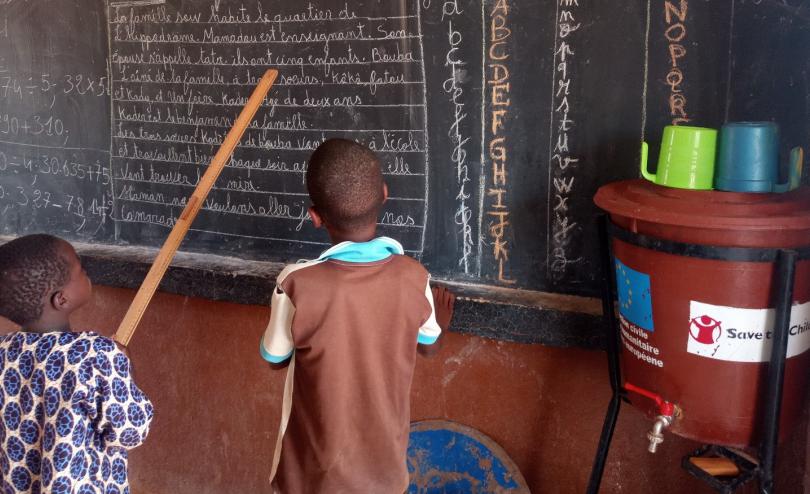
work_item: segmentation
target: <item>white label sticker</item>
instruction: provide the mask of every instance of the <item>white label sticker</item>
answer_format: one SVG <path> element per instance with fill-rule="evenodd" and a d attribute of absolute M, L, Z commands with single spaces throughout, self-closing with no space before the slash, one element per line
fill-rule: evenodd
<path fill-rule="evenodd" d="M 769 362 L 776 309 L 752 309 L 713 305 L 691 300 L 687 337 L 687 352 L 701 356 L 719 360 L 739 362 Z M 793 305 L 790 320 L 787 358 L 801 354 L 810 349 L 810 302 Z"/>

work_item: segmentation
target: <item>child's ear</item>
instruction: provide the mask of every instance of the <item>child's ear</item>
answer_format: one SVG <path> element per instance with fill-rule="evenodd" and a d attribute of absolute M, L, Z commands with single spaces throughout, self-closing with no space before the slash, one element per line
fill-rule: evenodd
<path fill-rule="evenodd" d="M 320 215 L 315 209 L 314 207 L 309 207 L 308 212 L 312 220 L 313 225 L 316 229 L 321 228 L 324 224 L 323 219 Z"/>
<path fill-rule="evenodd" d="M 50 301 L 52 308 L 58 311 L 64 311 L 69 308 L 70 302 L 65 295 L 63 291 L 59 290 L 52 295 Z"/>
<path fill-rule="evenodd" d="M 384 181 L 383 184 L 383 201 L 381 202 L 385 203 L 387 201 L 388 195 L 388 188 L 386 183 Z"/>

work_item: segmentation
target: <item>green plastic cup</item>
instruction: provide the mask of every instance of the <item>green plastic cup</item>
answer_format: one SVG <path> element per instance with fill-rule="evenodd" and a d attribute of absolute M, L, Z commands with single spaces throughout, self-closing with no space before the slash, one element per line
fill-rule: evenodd
<path fill-rule="evenodd" d="M 644 178 L 654 183 L 664 186 L 684 189 L 705 190 L 712 190 L 717 138 L 717 129 L 687 126 L 665 126 L 663 134 L 658 166 L 655 174 L 650 173 L 647 168 L 648 154 L 648 146 L 646 142 L 642 142 L 641 156 L 641 172 Z"/>

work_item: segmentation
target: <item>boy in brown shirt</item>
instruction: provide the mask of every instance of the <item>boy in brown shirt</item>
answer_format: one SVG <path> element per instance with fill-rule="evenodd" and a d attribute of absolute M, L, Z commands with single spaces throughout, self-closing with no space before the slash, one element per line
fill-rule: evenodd
<path fill-rule="evenodd" d="M 410 416 L 410 390 L 418 343 L 431 346 L 450 322 L 455 297 L 443 288 L 430 289 L 428 272 L 415 260 L 405 255 L 400 243 L 386 237 L 376 237 L 377 218 L 387 195 L 378 159 L 368 148 L 349 140 L 333 139 L 324 142 L 311 156 L 305 179 L 313 206 L 309 210 L 314 226 L 326 228 L 334 245 L 314 260 L 287 266 L 279 275 L 272 299 L 271 319 L 259 346 L 262 357 L 275 364 L 291 358 L 285 389 L 281 426 L 273 466 L 273 490 L 284 494 L 351 493 L 374 494 L 399 494 L 406 490 L 409 482 L 406 461 Z"/>

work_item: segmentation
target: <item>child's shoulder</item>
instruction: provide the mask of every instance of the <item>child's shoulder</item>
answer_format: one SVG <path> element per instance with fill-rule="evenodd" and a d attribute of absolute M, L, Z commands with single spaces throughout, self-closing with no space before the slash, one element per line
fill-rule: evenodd
<path fill-rule="evenodd" d="M 40 333 L 21 330 L 0 336 L 0 347 L 9 347 L 13 348 L 31 346 L 35 347 L 39 353 L 45 353 L 60 347 L 86 347 L 85 353 L 93 350 L 95 354 L 99 352 L 110 353 L 116 353 L 120 351 L 112 339 L 93 331 L 57 331 Z"/>
<path fill-rule="evenodd" d="M 72 331 L 34 332 L 19 331 L 4 335 L 0 341 L 0 370 L 12 367 L 18 368 L 23 375 L 30 375 L 34 368 L 41 365 L 49 379 L 54 379 L 63 374 L 64 370 L 71 366 L 77 366 L 77 374 L 80 381 L 87 382 L 98 371 L 104 376 L 110 376 L 113 369 L 123 376 L 128 374 L 130 366 L 129 360 L 122 350 L 118 348 L 112 339 L 92 331 L 76 332 Z"/>
<path fill-rule="evenodd" d="M 65 345 L 70 345 L 79 341 L 81 345 L 89 344 L 95 352 L 115 352 L 117 348 L 114 342 L 111 338 L 94 331 L 69 331 L 67 332 L 56 333 L 56 337 L 58 344 Z"/>
<path fill-rule="evenodd" d="M 79 339 L 88 341 L 96 352 L 115 353 L 122 353 L 117 346 L 112 338 L 100 334 L 94 331 L 86 331 L 77 333 Z"/>
<path fill-rule="evenodd" d="M 76 332 L 75 344 L 71 345 L 70 351 L 78 349 L 83 356 L 94 360 L 94 365 L 106 368 L 108 362 L 116 366 L 129 369 L 129 359 L 124 352 L 117 345 L 112 338 L 105 336 L 93 331 Z"/>
<path fill-rule="evenodd" d="M 399 262 L 408 267 L 419 271 L 427 273 L 427 269 L 416 259 L 408 255 L 404 254 L 396 254 L 392 256 L 394 261 Z"/>
<path fill-rule="evenodd" d="M 303 273 L 305 269 L 319 265 L 328 260 L 325 259 L 315 259 L 311 260 L 302 260 L 295 263 L 286 265 L 280 272 L 277 278 L 277 284 L 280 284 L 295 273 Z M 409 270 L 419 275 L 429 276 L 427 269 L 417 260 L 407 255 L 401 254 L 392 254 L 389 261 L 401 269 Z"/>
<path fill-rule="evenodd" d="M 391 263 L 399 273 L 407 273 L 406 276 L 413 277 L 417 279 L 428 278 L 430 277 L 428 270 L 417 260 L 410 256 L 397 254 L 392 256 L 392 261 Z"/>
<path fill-rule="evenodd" d="M 326 260 L 320 259 L 315 259 L 311 260 L 301 260 L 295 263 L 289 264 L 284 267 L 279 273 L 277 277 L 277 284 L 280 284 L 291 275 L 294 273 L 310 267 L 315 266 L 324 262 Z"/>

